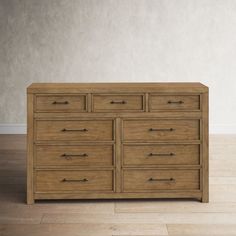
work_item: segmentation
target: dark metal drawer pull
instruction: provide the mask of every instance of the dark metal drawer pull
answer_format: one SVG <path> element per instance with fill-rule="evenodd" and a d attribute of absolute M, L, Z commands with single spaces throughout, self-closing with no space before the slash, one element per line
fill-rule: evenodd
<path fill-rule="evenodd" d="M 176 180 L 174 178 L 166 179 L 159 179 L 151 178 L 147 180 L 150 181 L 154 181 L 167 182 L 173 182 Z"/>
<path fill-rule="evenodd" d="M 175 130 L 172 128 L 167 129 L 169 128 L 166 129 L 164 127 L 163 129 L 150 128 L 149 131 L 170 131 L 170 132 Z"/>
<path fill-rule="evenodd" d="M 83 129 L 67 129 L 65 128 L 60 131 L 65 132 L 75 132 L 73 131 L 78 132 L 85 132 L 89 130 L 85 128 Z"/>
<path fill-rule="evenodd" d="M 185 102 L 181 101 L 170 101 L 170 100 L 166 103 L 171 104 L 183 104 Z"/>
<path fill-rule="evenodd" d="M 65 153 L 60 156 L 67 158 L 65 159 L 69 160 L 72 158 L 70 157 L 85 157 L 89 156 L 85 153 L 81 154 L 67 154 Z"/>
<path fill-rule="evenodd" d="M 123 100 L 124 101 L 112 101 L 109 103 L 114 104 L 126 104 L 127 102 Z"/>
<path fill-rule="evenodd" d="M 67 179 L 65 178 L 61 181 L 64 182 L 86 182 L 89 180 L 85 178 L 83 179 Z"/>
<path fill-rule="evenodd" d="M 175 153 L 149 153 L 148 157 L 149 156 L 175 156 Z"/>
<path fill-rule="evenodd" d="M 68 101 L 60 102 L 55 101 L 51 104 L 69 104 L 69 102 Z"/>

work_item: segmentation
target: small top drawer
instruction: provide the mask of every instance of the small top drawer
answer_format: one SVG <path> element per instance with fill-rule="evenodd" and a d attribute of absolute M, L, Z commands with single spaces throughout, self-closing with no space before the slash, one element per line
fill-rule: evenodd
<path fill-rule="evenodd" d="M 93 111 L 98 112 L 110 112 L 112 111 L 117 112 L 122 111 L 137 112 L 141 111 L 140 112 L 144 111 L 144 96 L 139 94 L 125 95 L 112 95 L 100 94 L 98 95 L 93 95 Z"/>
<path fill-rule="evenodd" d="M 39 112 L 84 112 L 87 110 L 86 107 L 86 95 L 36 95 L 36 111 Z"/>
<path fill-rule="evenodd" d="M 150 109 L 151 111 L 160 110 L 200 110 L 200 96 L 198 95 L 157 95 L 153 94 L 151 95 L 150 96 Z"/>

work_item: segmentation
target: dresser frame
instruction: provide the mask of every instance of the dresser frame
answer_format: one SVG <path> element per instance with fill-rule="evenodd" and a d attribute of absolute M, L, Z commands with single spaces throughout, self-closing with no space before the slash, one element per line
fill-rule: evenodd
<path fill-rule="evenodd" d="M 46 199 L 112 199 L 135 198 L 193 198 L 205 202 L 209 202 L 209 164 L 208 145 L 209 141 L 208 120 L 208 87 L 199 83 L 107 83 L 101 84 L 74 83 L 76 84 L 64 83 L 59 84 L 53 83 L 34 83 L 27 88 L 27 204 L 33 204 L 35 200 Z M 114 122 L 114 140 L 105 142 L 113 145 L 115 154 L 114 158 L 115 164 L 113 167 L 92 167 L 92 170 L 113 170 L 113 192 L 94 192 L 88 191 L 78 192 L 74 191 L 49 192 L 36 192 L 35 189 L 36 184 L 35 169 L 44 169 L 44 167 L 36 167 L 34 162 L 35 154 L 35 145 L 42 144 L 72 145 L 70 141 L 35 141 L 35 134 L 36 130 L 35 123 L 39 120 L 88 120 L 112 119 Z M 123 131 L 122 127 L 124 119 L 133 119 L 137 120 L 148 119 L 154 120 L 161 119 L 171 119 L 175 120 L 182 119 L 198 119 L 200 122 L 200 140 L 181 140 L 171 141 L 172 144 L 200 144 L 200 165 L 184 165 L 172 166 L 173 169 L 192 170 L 198 169 L 200 172 L 200 190 L 168 190 L 137 192 L 123 192 L 123 169 L 128 169 L 133 167 L 122 167 L 122 143 L 126 143 L 122 138 Z M 35 112 L 36 103 L 35 105 L 36 96 L 41 94 L 52 95 L 66 95 L 81 94 L 86 95 L 86 112 Z M 102 94 L 111 95 L 118 94 L 122 95 L 139 94 L 143 94 L 143 111 L 134 112 L 122 111 L 98 112 L 93 112 L 93 96 L 96 94 Z M 166 110 L 150 111 L 150 94 L 167 95 L 200 95 L 200 110 Z M 66 169 L 71 170 L 82 170 L 91 169 L 91 167 L 75 167 L 71 166 Z M 155 168 L 155 170 L 162 169 L 170 169 L 169 165 L 163 165 Z M 162 144 L 170 144 L 170 141 L 162 141 L 152 142 Z M 78 145 L 90 142 L 73 141 L 73 144 Z M 153 169 L 153 167 L 148 167 L 137 167 L 143 170 Z M 139 140 L 138 144 L 142 145 L 148 142 Z M 49 170 L 55 170 L 54 166 L 46 169 Z M 92 142 L 100 144 L 99 140 Z"/>

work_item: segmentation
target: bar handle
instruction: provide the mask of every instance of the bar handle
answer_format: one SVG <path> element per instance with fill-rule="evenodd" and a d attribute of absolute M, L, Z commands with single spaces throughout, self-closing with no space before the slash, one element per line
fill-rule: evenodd
<path fill-rule="evenodd" d="M 63 157 L 68 160 L 71 160 L 73 156 L 74 157 L 88 157 L 88 154 L 85 153 L 81 154 L 67 154 L 65 153 L 60 156 Z"/>
<path fill-rule="evenodd" d="M 64 128 L 60 131 L 65 132 L 86 132 L 89 130 L 85 128 L 81 129 L 68 129 Z"/>
<path fill-rule="evenodd" d="M 85 178 L 83 179 L 68 179 L 64 178 L 63 180 L 62 178 L 62 182 L 86 182 L 89 180 Z"/>
<path fill-rule="evenodd" d="M 170 128 L 159 128 L 161 129 L 155 128 L 150 128 L 149 131 L 170 131 L 171 132 L 175 130 L 176 129 Z"/>
<path fill-rule="evenodd" d="M 166 103 L 171 104 L 183 104 L 184 102 L 180 100 L 181 101 L 172 101 L 170 100 Z"/>
<path fill-rule="evenodd" d="M 175 156 L 175 153 L 149 153 L 148 156 L 159 156 L 157 157 L 166 156 Z"/>
<path fill-rule="evenodd" d="M 120 101 L 115 101 L 113 100 L 109 103 L 112 104 L 125 104 L 128 103 L 124 100 Z"/>
<path fill-rule="evenodd" d="M 148 181 L 153 182 L 151 181 L 164 182 L 173 182 L 176 180 L 174 178 L 164 179 L 166 178 L 161 179 L 153 178 L 149 178 Z"/>
<path fill-rule="evenodd" d="M 70 103 L 67 101 L 61 102 L 55 101 L 51 103 L 55 105 L 58 104 L 65 105 Z"/>

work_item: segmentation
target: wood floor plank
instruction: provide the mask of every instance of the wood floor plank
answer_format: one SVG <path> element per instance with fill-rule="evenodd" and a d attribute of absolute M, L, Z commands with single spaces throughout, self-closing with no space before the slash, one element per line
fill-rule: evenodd
<path fill-rule="evenodd" d="M 193 224 L 195 225 L 187 224 L 175 224 L 173 225 L 167 225 L 169 235 L 172 236 L 188 236 L 192 235 L 198 236 L 205 235 L 209 236 L 210 235 L 227 236 L 236 235 L 236 224 L 229 225 L 219 224 L 213 224 L 209 225 L 201 224 Z"/>
<path fill-rule="evenodd" d="M 229 185 L 212 185 L 210 188 L 210 202 L 236 202 L 236 189 L 235 185 L 227 184 Z"/>
<path fill-rule="evenodd" d="M 41 223 L 44 224 L 50 224 L 54 223 L 59 224 L 87 223 L 114 223 L 147 224 L 151 223 L 155 224 L 197 224 L 195 223 L 202 224 L 234 224 L 236 221 L 236 213 L 138 213 L 140 214 L 134 213 L 118 213 L 113 215 L 107 214 L 44 214 Z"/>
<path fill-rule="evenodd" d="M 214 176 L 215 177 L 220 177 L 218 176 L 225 177 L 236 177 L 236 159 L 228 159 L 223 161 L 221 160 L 211 160 L 210 163 L 209 172 L 210 177 Z"/>
<path fill-rule="evenodd" d="M 133 201 L 119 202 L 115 204 L 115 212 L 118 213 L 174 213 L 215 213 L 236 213 L 236 202 L 229 202 L 231 203 L 225 202 L 211 202 L 207 204 L 203 204 L 200 202 L 196 202 L 191 200 L 189 201 L 162 201 L 158 200 L 156 201 Z"/>
<path fill-rule="evenodd" d="M 0 195 L 8 192 L 15 193 L 25 193 L 26 189 L 26 184 L 0 184 L 0 187 L 1 191 Z"/>
<path fill-rule="evenodd" d="M 15 210 L 13 211 L 2 211 L 1 209 L 0 218 L 0 224 L 40 224 L 43 214 L 39 213 L 31 212 L 24 212 Z"/>
<path fill-rule="evenodd" d="M 24 134 L 13 134 L 9 135 L 5 134 L 4 135 L 0 135 L 0 150 L 26 150 L 26 135 Z"/>
<path fill-rule="evenodd" d="M 67 201 L 45 201 L 47 202 L 43 202 L 32 205 L 27 205 L 21 202 L 21 203 L 8 204 L 2 203 L 0 201 L 0 214 L 5 212 L 9 213 L 10 212 L 14 213 L 15 212 L 21 212 L 25 214 L 30 214 L 28 213 L 37 214 L 52 214 L 75 213 L 79 213 L 79 214 L 92 212 L 93 214 L 97 213 L 101 214 L 102 213 L 110 214 L 114 214 L 114 203 L 112 202 L 103 202 L 73 201 L 65 202 Z"/>
<path fill-rule="evenodd" d="M 156 235 L 154 236 L 163 235 L 168 235 L 166 225 L 150 224 L 105 224 L 55 224 L 33 225 L 0 225 L 0 235 L 3 236 L 52 236 L 56 235 L 71 236 L 102 236 L 123 235 L 130 235 L 128 236 L 137 235 Z"/>
<path fill-rule="evenodd" d="M 131 200 L 121 201 L 117 200 L 91 201 L 39 201 L 34 205 L 29 206 L 25 204 L 26 159 L 25 144 L 25 136 L 18 136 L 12 135 L 8 136 L 0 135 L 0 225 L 0 236 L 22 235 L 26 236 L 57 235 L 99 236 L 114 235 L 168 235 L 181 235 L 185 236 L 190 235 L 217 235 L 228 236 L 232 235 L 236 236 L 236 163 L 235 159 L 236 147 L 236 135 L 215 135 L 210 137 L 210 204 L 203 204 L 197 201 L 177 200 Z M 166 223 L 168 228 L 167 233 Z"/>

